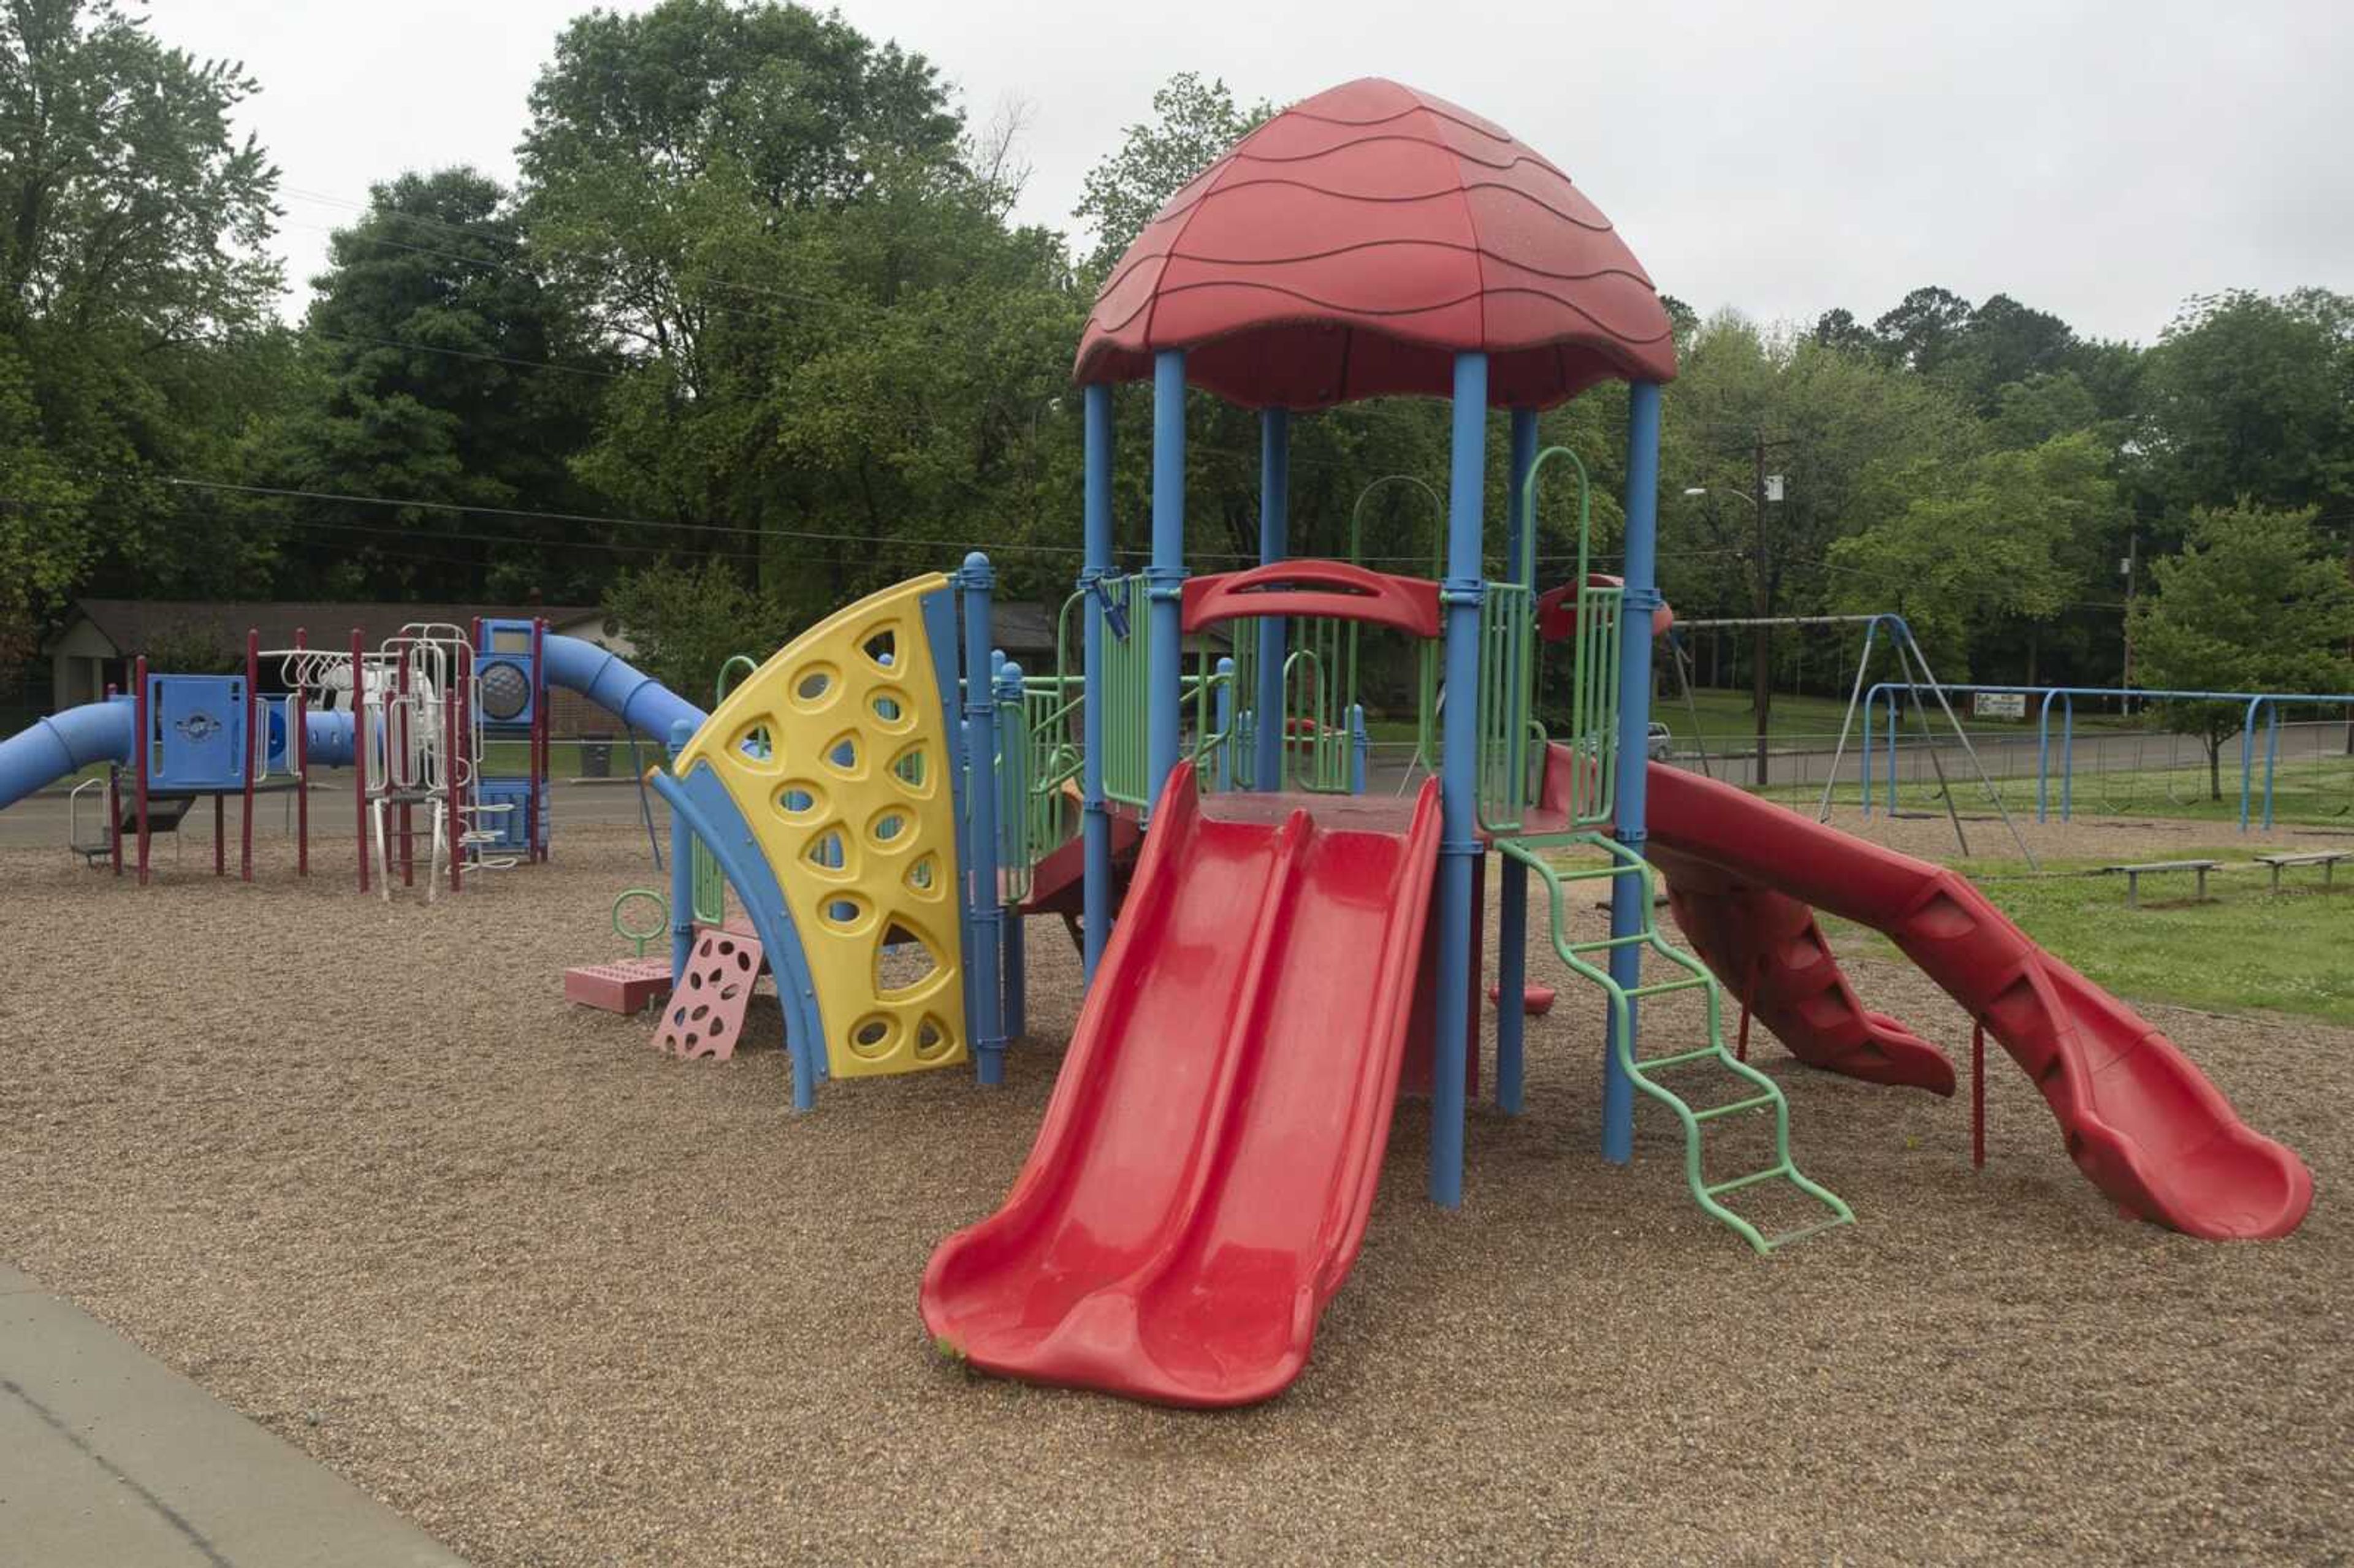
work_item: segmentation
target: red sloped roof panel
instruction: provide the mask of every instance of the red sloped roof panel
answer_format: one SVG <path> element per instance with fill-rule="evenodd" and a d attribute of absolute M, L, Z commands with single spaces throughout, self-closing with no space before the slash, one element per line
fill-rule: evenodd
<path fill-rule="evenodd" d="M 1148 376 L 1156 352 L 1186 349 L 1189 381 L 1246 406 L 1322 407 L 1372 396 L 1450 393 L 1457 353 L 1489 353 L 1491 401 L 1541 408 L 1606 378 L 1668 380 L 1676 370 L 1668 322 L 1648 276 L 1597 208 L 1552 164 L 1482 118 L 1393 82 L 1369 79 L 1341 86 L 1278 115 L 1179 191 L 1139 236 L 1097 295 L 1075 370 L 1080 382 L 1111 382 Z"/>

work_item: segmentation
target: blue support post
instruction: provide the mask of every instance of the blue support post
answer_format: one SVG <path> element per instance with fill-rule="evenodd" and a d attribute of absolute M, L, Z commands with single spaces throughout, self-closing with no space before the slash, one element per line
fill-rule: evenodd
<path fill-rule="evenodd" d="M 1082 818 L 1084 867 L 1082 930 L 1084 982 L 1091 985 L 1109 934 L 1112 878 L 1108 809 L 1104 782 L 1104 707 L 1098 699 L 1103 679 L 1103 612 L 1092 590 L 1111 568 L 1112 541 L 1111 499 L 1113 441 L 1111 387 L 1092 384 L 1084 390 L 1084 557 L 1076 588 L 1087 597 L 1082 605 L 1084 697 L 1083 702 Z"/>
<path fill-rule="evenodd" d="M 1446 699 L 1441 746 L 1442 818 L 1438 875 L 1438 951 L 1434 1047 L 1429 1192 L 1434 1202 L 1452 1209 L 1461 1202 L 1471 992 L 1472 874 L 1481 848 L 1475 831 L 1475 761 L 1483 529 L 1488 364 L 1484 354 L 1466 353 L 1455 356 L 1447 573 L 1440 588 L 1446 614 L 1444 660 Z"/>
<path fill-rule="evenodd" d="M 1018 906 L 1006 906 L 1002 898 L 1002 1023 L 1003 1039 L 1009 1043 L 1026 1034 L 1026 972 L 1023 918 Z M 995 697 L 999 706 L 1023 702 L 1023 666 L 993 652 Z M 1026 802 L 1017 798 L 999 800 L 999 811 L 1019 813 L 1025 810 Z"/>
<path fill-rule="evenodd" d="M 1233 687 L 1234 662 L 1230 656 L 1220 656 L 1215 666 L 1217 679 L 1214 699 L 1214 724 L 1219 737 L 1215 759 L 1215 789 L 1222 793 L 1232 789 L 1233 774 L 1232 765 L 1235 697 Z"/>
<path fill-rule="evenodd" d="M 693 944 L 695 921 L 693 858 L 694 832 L 683 813 L 672 811 L 672 840 L 671 890 L 672 976 L 673 987 L 683 984 Z M 690 721 L 681 720 L 673 725 L 666 747 L 671 771 L 675 773 L 678 758 L 692 739 L 695 728 Z"/>
<path fill-rule="evenodd" d="M 1286 621 L 1280 617 L 1265 617 L 1257 621 L 1253 767 L 1253 787 L 1259 790 L 1278 790 L 1283 785 L 1284 692 L 1283 669 L 1286 654 Z M 1260 506 L 1260 560 L 1262 565 L 1286 559 L 1288 553 L 1288 524 L 1289 410 L 1272 407 L 1261 412 L 1262 493 Z"/>
<path fill-rule="evenodd" d="M 1363 704 L 1352 704 L 1349 709 L 1349 719 L 1352 750 L 1351 793 L 1361 796 L 1367 792 L 1370 744 L 1370 736 Z"/>
<path fill-rule="evenodd" d="M 1149 622 L 1147 719 L 1147 799 L 1155 801 L 1179 760 L 1182 695 L 1181 605 L 1183 567 L 1185 483 L 1185 377 L 1183 351 L 1165 350 L 1156 355 L 1153 410 L 1151 562 L 1145 571 Z"/>
<path fill-rule="evenodd" d="M 1005 1034 L 1001 1011 L 1000 944 L 1003 915 L 999 895 L 995 724 L 995 694 L 990 675 L 993 572 L 986 555 L 975 551 L 966 557 L 960 581 L 962 589 L 964 652 L 962 687 L 967 789 L 967 837 L 963 889 L 966 925 L 971 937 L 965 955 L 970 1000 L 975 1016 L 969 1019 L 978 1082 L 989 1086 L 1002 1083 Z"/>
<path fill-rule="evenodd" d="M 1651 618 L 1662 600 L 1656 586 L 1657 505 L 1660 389 L 1654 382 L 1630 384 L 1626 491 L 1623 626 L 1619 694 L 1616 837 L 1638 856 L 1647 842 L 1647 747 L 1651 679 Z M 1614 1048 L 1606 1054 L 1603 1105 L 1603 1140 L 1605 1160 L 1622 1164 L 1632 1159 L 1633 1086 Z M 1649 926 L 1651 888 L 1649 876 L 1612 877 L 1611 934 L 1614 938 L 1632 938 Z M 1631 943 L 1610 949 L 1612 979 L 1628 991 L 1640 985 L 1641 946 Z M 1638 1039 L 1638 1003 L 1630 999 L 1626 1010 L 1628 1054 L 1634 1054 Z"/>
<path fill-rule="evenodd" d="M 1506 857 L 1500 867 L 1499 906 L 1496 1097 L 1499 1107 L 1508 1114 L 1520 1115 L 1524 1106 L 1524 996 L 1526 985 L 1527 867 L 1518 861 Z M 1515 408 L 1511 416 L 1507 503 L 1507 575 L 1517 581 L 1523 546 L 1535 522 L 1528 514 L 1525 483 L 1538 451 L 1538 415 L 1534 409 Z"/>

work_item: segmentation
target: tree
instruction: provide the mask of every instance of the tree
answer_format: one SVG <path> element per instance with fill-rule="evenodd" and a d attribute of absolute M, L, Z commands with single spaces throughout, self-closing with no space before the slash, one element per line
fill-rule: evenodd
<path fill-rule="evenodd" d="M 929 62 L 799 5 L 668 0 L 636 16 L 594 12 L 567 29 L 532 95 L 534 120 L 522 151 L 529 247 L 621 364 L 578 473 L 638 516 L 678 524 L 677 553 L 725 559 L 763 597 L 809 617 L 975 544 L 1023 541 L 1055 524 L 1066 549 L 1076 476 L 1076 405 L 1063 396 L 1082 311 L 1059 236 L 1005 221 L 1019 164 L 1019 113 L 970 138 Z"/>
<path fill-rule="evenodd" d="M 725 662 L 739 653 L 761 661 L 790 639 L 795 621 L 788 609 L 748 588 L 729 563 L 714 558 L 692 569 L 667 562 L 624 574 L 607 592 L 604 604 L 635 650 L 636 664 L 673 691 L 697 697 L 712 690 Z"/>
<path fill-rule="evenodd" d="M 450 512 L 450 505 L 578 514 L 596 511 L 602 498 L 573 477 L 567 462 L 589 442 L 598 402 L 613 373 L 541 282 L 505 191 L 471 168 L 401 176 L 373 188 L 366 216 L 336 233 L 305 324 L 311 352 L 305 406 L 287 425 L 281 456 L 286 486 L 326 493 L 381 496 L 421 503 L 412 509 L 305 503 L 300 559 L 305 576 L 348 589 L 438 599 L 591 599 L 610 573 L 610 554 L 564 546 L 582 534 L 582 524 Z"/>
<path fill-rule="evenodd" d="M 1153 96 L 1151 120 L 1126 127 L 1119 147 L 1097 164 L 1085 177 L 1076 216 L 1092 226 L 1095 242 L 1083 265 L 1088 278 L 1100 283 L 1140 233 L 1180 189 L 1276 111 L 1267 101 L 1239 108 L 1225 81 L 1182 71 L 1172 77 Z"/>
<path fill-rule="evenodd" d="M 267 562 L 268 541 L 254 535 L 244 511 L 163 482 L 197 470 L 217 479 L 239 465 L 248 414 L 274 395 L 269 370 L 282 364 L 283 343 L 267 321 L 280 271 L 261 249 L 271 230 L 276 173 L 254 141 L 232 134 L 230 115 L 257 88 L 239 67 L 168 49 L 112 0 L 16 0 L 0 12 L 0 658 L 25 655 L 65 596 L 90 582 L 164 592 Z"/>
<path fill-rule="evenodd" d="M 1967 679 L 1973 641 L 1991 635 L 2002 621 L 2052 618 L 2083 587 L 2085 564 L 2070 544 L 2113 535 L 2126 513 L 2108 468 L 2108 455 L 2095 440 L 2079 431 L 2024 450 L 1993 451 L 1956 464 L 1927 459 L 1882 467 L 1872 475 L 1867 508 L 1881 514 L 1860 533 L 1832 543 L 1829 558 L 1839 573 L 1836 603 L 1843 609 L 1868 612 L 1894 606 L 1909 622 L 1945 680 Z"/>
<path fill-rule="evenodd" d="M 1884 354 L 1897 364 L 1923 375 L 1934 374 L 1946 363 L 1962 341 L 1974 312 L 1969 301 L 1941 287 L 1928 286 L 1911 290 L 1900 303 L 1876 320 L 1872 329 Z"/>
<path fill-rule="evenodd" d="M 2334 512 L 2354 502 L 2354 300 L 2321 290 L 2300 290 L 2278 299 L 2241 291 L 2192 299 L 2147 355 L 2141 387 L 2147 480 L 2157 506 L 2179 516 L 2192 508 L 2230 506 L 2243 499 L 2259 506 L 2291 509 L 2321 503 Z"/>
<path fill-rule="evenodd" d="M 2354 588 L 2315 531 L 2315 511 L 2274 512 L 2244 503 L 2229 510 L 2202 509 L 2192 516 L 2190 543 L 2180 555 L 2151 562 L 2154 590 L 2136 603 L 2133 624 L 2138 682 L 2147 688 L 2249 693 L 2340 693 L 2354 685 L 2354 663 L 2341 651 L 2354 631 Z M 2243 726 L 2246 705 L 2241 702 L 2168 701 L 2163 708 L 2168 728 L 2201 738 L 2210 761 L 2211 799 L 2221 800 L 2220 747 Z"/>

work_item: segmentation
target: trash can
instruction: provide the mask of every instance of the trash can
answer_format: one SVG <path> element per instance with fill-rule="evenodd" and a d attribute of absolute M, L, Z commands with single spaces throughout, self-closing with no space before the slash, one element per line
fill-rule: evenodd
<path fill-rule="evenodd" d="M 610 779 L 611 773 L 614 736 L 609 733 L 583 735 L 580 746 L 580 777 L 587 779 Z"/>

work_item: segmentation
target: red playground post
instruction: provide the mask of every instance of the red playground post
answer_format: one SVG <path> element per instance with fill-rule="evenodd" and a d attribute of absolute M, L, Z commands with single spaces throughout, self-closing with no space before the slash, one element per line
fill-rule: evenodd
<path fill-rule="evenodd" d="M 137 657 L 134 665 L 134 722 L 136 728 L 134 753 L 137 834 L 136 873 L 138 884 L 143 886 L 149 883 L 151 842 L 148 796 L 150 715 L 147 662 L 143 654 Z"/>
<path fill-rule="evenodd" d="M 252 879 L 252 842 L 256 766 L 267 766 L 267 737 L 258 727 L 260 710 L 257 688 L 259 663 L 259 630 L 249 628 L 246 655 L 246 732 L 248 750 L 244 767 L 241 832 L 241 880 L 249 883 Z"/>
<path fill-rule="evenodd" d="M 359 891 L 365 895 L 369 889 L 369 842 L 367 798 L 367 764 L 369 739 L 366 718 L 363 637 L 360 628 L 354 627 L 350 636 L 354 749 L 359 876 Z"/>
<path fill-rule="evenodd" d="M 454 895 L 461 888 L 461 842 L 464 829 L 461 785 L 464 681 L 453 660 L 444 697 L 443 709 L 445 736 L 443 764 L 444 819 L 448 839 L 450 888 Z"/>

